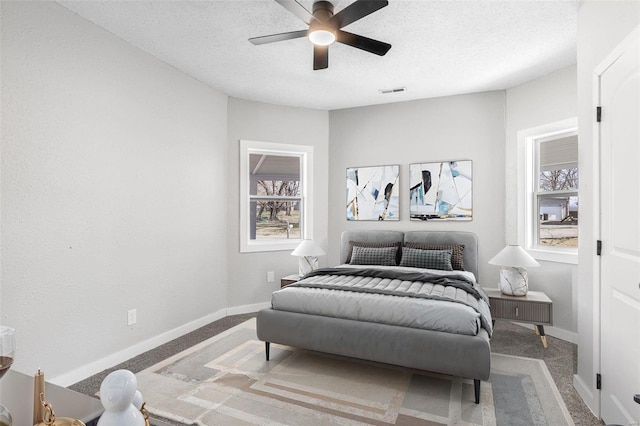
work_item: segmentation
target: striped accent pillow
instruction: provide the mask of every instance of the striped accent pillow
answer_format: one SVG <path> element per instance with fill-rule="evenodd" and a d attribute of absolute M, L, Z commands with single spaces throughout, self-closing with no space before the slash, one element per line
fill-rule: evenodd
<path fill-rule="evenodd" d="M 411 243 L 406 243 L 405 246 L 410 248 L 426 250 L 452 250 L 451 262 L 453 270 L 460 270 L 464 271 L 464 263 L 463 258 L 465 245 L 461 244 L 457 245 L 437 244 Z"/>
<path fill-rule="evenodd" d="M 381 247 L 377 248 L 373 247 L 366 247 L 354 246 L 349 264 L 356 265 L 378 265 L 395 266 L 397 265 L 396 256 L 398 249 L 397 247 Z"/>
<path fill-rule="evenodd" d="M 409 248 L 405 247 L 403 251 L 400 266 L 441 270 L 452 271 L 453 269 L 451 264 L 452 250 L 425 250 Z"/>
<path fill-rule="evenodd" d="M 350 241 L 346 259 L 345 263 L 350 264 L 354 246 L 375 248 L 390 247 L 395 247 L 397 251 L 396 252 L 396 261 L 395 265 L 397 265 L 400 259 L 400 250 L 399 250 L 402 246 L 402 242 L 366 242 Z"/>

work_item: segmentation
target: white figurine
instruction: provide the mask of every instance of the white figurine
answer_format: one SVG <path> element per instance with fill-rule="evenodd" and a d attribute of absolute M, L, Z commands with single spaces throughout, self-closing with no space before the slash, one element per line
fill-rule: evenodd
<path fill-rule="evenodd" d="M 137 390 L 136 391 L 132 403 L 139 411 L 141 410 L 143 405 L 144 405 L 144 401 L 141 393 Z"/>
<path fill-rule="evenodd" d="M 145 420 L 143 415 L 139 409 L 134 405 L 134 402 L 139 404 L 142 399 L 141 393 L 137 391 L 137 381 L 135 375 L 131 372 L 127 370 L 118 370 L 109 374 L 103 381 L 100 387 L 100 399 L 105 410 L 97 424 L 99 426 L 145 426 Z"/>

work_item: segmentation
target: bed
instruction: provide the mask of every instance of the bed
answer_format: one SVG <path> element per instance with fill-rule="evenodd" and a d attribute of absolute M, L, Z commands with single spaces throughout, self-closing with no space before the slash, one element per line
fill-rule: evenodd
<path fill-rule="evenodd" d="M 257 337 L 265 343 L 267 361 L 271 342 L 311 350 L 473 379 L 475 394 L 475 403 L 479 403 L 481 381 L 490 378 L 490 336 L 492 332 L 488 301 L 477 283 L 467 284 L 478 276 L 477 236 L 468 232 L 415 231 L 345 231 L 341 237 L 340 265 L 334 268 L 321 268 L 298 282 L 272 294 L 272 307 L 259 311 L 257 317 Z M 465 271 L 441 272 L 401 267 L 371 266 L 355 267 L 348 264 L 352 256 L 363 256 L 374 252 L 388 254 L 388 250 L 364 249 L 360 246 L 371 247 L 398 245 L 408 255 L 412 252 L 405 247 L 422 248 L 426 246 L 465 246 L 458 261 Z M 372 311 L 383 312 L 383 319 L 373 316 Z M 459 329 L 450 330 L 452 323 L 460 323 Z M 404 314 L 415 310 L 417 317 Z M 428 252 L 437 255 L 443 254 L 438 250 Z M 392 278 L 394 273 L 399 273 L 399 279 Z M 389 301 L 393 301 L 391 305 L 380 305 Z M 432 311 L 441 304 L 440 311 Z M 397 305 L 403 301 L 409 305 Z M 369 290 L 374 287 L 383 291 Z"/>

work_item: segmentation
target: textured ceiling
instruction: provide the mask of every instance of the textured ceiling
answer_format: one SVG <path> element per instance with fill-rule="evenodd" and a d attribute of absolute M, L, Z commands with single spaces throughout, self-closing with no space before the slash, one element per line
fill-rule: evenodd
<path fill-rule="evenodd" d="M 329 47 L 329 69 L 312 71 L 312 44 L 304 38 L 257 46 L 247 40 L 252 37 L 305 29 L 307 25 L 273 0 L 195 1 L 86 1 L 58 1 L 64 6 L 159 59 L 230 96 L 276 104 L 328 110 L 508 88 L 576 63 L 576 43 L 578 0 L 517 0 L 501 1 L 479 0 L 468 1 L 390 0 L 388 6 L 344 28 L 347 31 L 389 43 L 393 46 L 386 56 L 381 57 L 338 43 Z M 334 0 L 336 14 L 354 0 Z M 407 88 L 404 92 L 380 94 L 379 89 Z M 311 11 L 313 1 L 298 1 Z"/>

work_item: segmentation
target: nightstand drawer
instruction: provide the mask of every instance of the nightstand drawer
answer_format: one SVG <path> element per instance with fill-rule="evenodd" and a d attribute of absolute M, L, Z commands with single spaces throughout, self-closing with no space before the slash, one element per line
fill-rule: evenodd
<path fill-rule="evenodd" d="M 491 298 L 491 313 L 493 318 L 547 325 L 552 324 L 551 309 L 551 304 L 543 303 L 533 303 L 529 301 L 523 301 L 500 299 L 495 299 Z"/>

